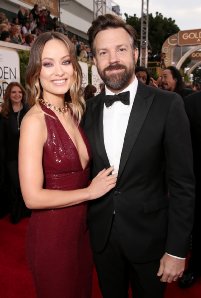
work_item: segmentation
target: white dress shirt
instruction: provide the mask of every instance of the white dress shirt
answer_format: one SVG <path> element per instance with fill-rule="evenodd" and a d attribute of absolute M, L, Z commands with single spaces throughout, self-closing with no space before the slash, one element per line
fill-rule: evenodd
<path fill-rule="evenodd" d="M 122 92 L 130 91 L 130 104 L 126 105 L 119 101 L 115 102 L 109 107 L 104 106 L 103 115 L 103 125 L 104 143 L 109 162 L 111 166 L 114 166 L 114 173 L 118 173 L 121 156 L 126 131 L 130 114 L 133 104 L 135 96 L 137 91 L 138 81 L 136 76 L 132 83 L 126 88 Z M 115 95 L 106 87 L 105 89 L 106 95 Z"/>

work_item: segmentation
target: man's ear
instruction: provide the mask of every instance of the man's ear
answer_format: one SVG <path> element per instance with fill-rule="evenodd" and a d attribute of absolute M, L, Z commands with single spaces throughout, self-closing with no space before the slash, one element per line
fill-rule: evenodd
<path fill-rule="evenodd" d="M 97 65 L 97 64 L 95 56 L 93 56 L 93 61 L 95 65 L 96 67 Z"/>
<path fill-rule="evenodd" d="M 138 48 L 134 48 L 134 52 L 133 52 L 135 64 L 137 64 L 138 59 L 139 55 L 139 53 Z"/>

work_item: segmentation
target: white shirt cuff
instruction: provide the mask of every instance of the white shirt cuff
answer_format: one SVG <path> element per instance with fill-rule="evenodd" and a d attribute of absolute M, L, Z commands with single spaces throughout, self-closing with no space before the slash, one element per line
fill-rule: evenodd
<path fill-rule="evenodd" d="M 168 255 L 177 259 L 185 260 L 187 258 L 183 258 L 176 256 L 166 253 Z"/>

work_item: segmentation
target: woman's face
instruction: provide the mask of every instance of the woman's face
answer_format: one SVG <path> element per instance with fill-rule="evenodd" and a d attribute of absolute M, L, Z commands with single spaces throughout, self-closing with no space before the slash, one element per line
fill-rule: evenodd
<path fill-rule="evenodd" d="M 42 66 L 39 78 L 40 78 L 40 82 L 43 90 L 43 98 L 49 101 L 52 99 L 60 97 L 64 97 L 65 93 L 69 90 L 72 85 L 73 81 L 74 70 L 68 48 L 61 40 L 56 39 L 52 39 L 46 43 L 42 53 Z"/>
<path fill-rule="evenodd" d="M 17 86 L 15 86 L 11 88 L 10 97 L 11 102 L 12 106 L 14 104 L 20 103 L 22 101 L 23 95 L 21 88 Z"/>

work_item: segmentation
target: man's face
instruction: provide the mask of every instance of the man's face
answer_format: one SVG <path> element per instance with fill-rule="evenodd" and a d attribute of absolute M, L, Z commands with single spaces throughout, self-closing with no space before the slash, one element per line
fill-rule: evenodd
<path fill-rule="evenodd" d="M 170 70 L 169 69 L 165 69 L 162 74 L 161 79 L 161 85 L 162 89 L 170 91 L 174 91 L 176 87 L 176 81 L 177 83 L 176 79 L 174 79 Z"/>
<path fill-rule="evenodd" d="M 110 28 L 105 30 L 101 31 L 96 35 L 93 46 L 95 51 L 94 63 L 97 67 L 100 76 L 103 81 L 108 88 L 109 89 L 114 92 L 119 92 L 127 87 L 131 83 L 134 78 L 135 74 L 134 75 L 135 65 L 138 57 L 138 53 L 136 49 L 133 49 L 133 43 L 131 38 L 127 32 L 122 28 Z"/>

